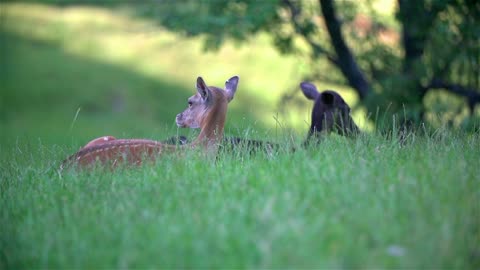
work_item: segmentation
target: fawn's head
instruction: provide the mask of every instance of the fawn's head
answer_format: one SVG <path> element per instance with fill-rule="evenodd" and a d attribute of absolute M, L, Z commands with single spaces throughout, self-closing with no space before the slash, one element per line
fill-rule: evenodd
<path fill-rule="evenodd" d="M 318 103 L 326 110 L 335 109 L 348 114 L 350 113 L 350 107 L 346 103 L 342 97 L 336 92 L 332 90 L 326 90 L 321 93 L 318 92 L 317 88 L 312 84 L 307 82 L 303 82 L 300 84 L 303 94 L 309 99 L 315 101 L 316 105 Z"/>
<path fill-rule="evenodd" d="M 300 86 L 304 95 L 309 99 L 316 101 L 312 113 L 312 119 L 311 132 L 315 132 L 330 131 L 335 129 L 343 134 L 349 134 L 353 132 L 357 132 L 358 128 L 351 117 L 350 114 L 351 109 L 341 96 L 336 92 L 332 90 L 326 90 L 320 93 L 314 85 L 308 82 L 302 82 Z"/>
<path fill-rule="evenodd" d="M 223 118 L 225 116 L 227 105 L 233 98 L 238 85 L 239 77 L 235 76 L 226 81 L 224 89 L 212 86 L 207 86 L 202 77 L 198 77 L 196 83 L 197 93 L 188 99 L 188 107 L 181 113 L 176 116 L 176 123 L 178 127 L 200 128 L 205 126 L 205 122 L 211 120 L 212 116 L 216 116 L 211 114 L 223 114 Z"/>

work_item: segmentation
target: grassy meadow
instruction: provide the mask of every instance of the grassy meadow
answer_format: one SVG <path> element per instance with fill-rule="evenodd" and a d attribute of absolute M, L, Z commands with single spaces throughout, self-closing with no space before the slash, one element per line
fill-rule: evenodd
<path fill-rule="evenodd" d="M 354 141 L 332 134 L 319 145 L 306 149 L 298 148 L 306 134 L 312 104 L 305 100 L 305 110 L 287 115 L 278 114 L 276 105 L 283 89 L 296 86 L 306 67 L 297 59 L 279 55 L 271 47 L 267 36 L 258 35 L 246 45 L 228 44 L 218 52 L 203 52 L 201 38 L 190 39 L 167 32 L 148 20 L 129 16 L 127 11 L 84 6 L 63 7 L 35 4 L 0 4 L 0 263 L 0 269 L 49 268 L 391 268 L 479 269 L 480 265 L 480 170 L 477 164 L 480 159 L 480 135 L 445 129 L 408 135 L 405 144 L 399 144 L 396 137 L 386 138 L 374 132 L 366 132 Z M 92 138 L 104 135 L 157 139 L 161 140 L 180 133 L 193 138 L 198 131 L 176 129 L 174 116 L 186 107 L 186 99 L 194 93 L 195 78 L 200 75 L 210 84 L 219 86 L 232 75 L 240 75 L 239 89 L 229 108 L 226 134 L 273 141 L 285 145 L 277 153 L 249 155 L 246 151 L 221 154 L 216 161 L 206 160 L 194 151 L 182 157 L 164 156 L 153 165 L 109 171 L 99 170 L 86 172 L 68 171 L 60 175 L 57 170 L 60 162 Z M 356 98 L 346 89 L 339 89 L 351 105 Z M 360 112 L 355 119 L 364 127 Z M 335 87 L 318 83 L 319 88 Z M 288 151 L 294 145 L 298 151 Z"/>

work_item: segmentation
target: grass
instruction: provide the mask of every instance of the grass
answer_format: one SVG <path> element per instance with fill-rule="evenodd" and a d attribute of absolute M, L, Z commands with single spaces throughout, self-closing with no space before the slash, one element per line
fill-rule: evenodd
<path fill-rule="evenodd" d="M 480 206 L 479 179 L 480 139 L 478 134 L 464 134 L 440 129 L 432 135 L 411 134 L 404 146 L 375 133 L 368 133 L 353 141 L 333 135 L 317 146 L 291 153 L 285 150 L 292 144 L 299 145 L 305 136 L 311 103 L 290 124 L 285 117 L 276 115 L 274 105 L 280 96 L 282 87 L 296 84 L 304 67 L 294 59 L 282 57 L 273 52 L 264 36 L 255 37 L 247 48 L 229 44 L 218 53 L 201 53 L 201 40 L 178 37 L 146 21 L 137 20 L 108 9 L 80 6 L 58 7 L 34 4 L 0 4 L 0 11 L 0 84 L 0 269 L 47 268 L 442 268 L 475 269 L 480 268 Z M 173 123 L 174 115 L 186 107 L 186 98 L 193 94 L 194 77 L 201 75 L 211 84 L 218 85 L 234 73 L 241 76 L 239 89 L 228 113 L 227 134 L 258 139 L 269 139 L 286 146 L 281 152 L 271 155 L 259 154 L 251 156 L 242 151 L 220 156 L 215 163 L 193 153 L 187 153 L 185 158 L 165 156 L 152 166 L 114 171 L 70 172 L 60 175 L 56 171 L 60 161 L 91 139 L 103 135 L 163 139 L 179 133 L 195 136 L 195 131 L 177 130 Z"/>
<path fill-rule="evenodd" d="M 84 78 L 67 78 L 53 83 L 62 87 L 76 87 L 67 85 L 58 85 L 60 82 L 81 81 L 77 88 L 83 89 L 72 89 L 71 93 L 81 93 L 83 97 L 91 94 L 95 97 L 113 92 L 130 93 L 138 99 L 137 93 L 147 92 L 158 91 L 158 98 L 169 97 L 172 101 L 163 102 L 156 107 L 166 106 L 165 112 L 177 112 L 182 109 L 185 102 L 179 96 L 191 96 L 196 76 L 203 76 L 209 84 L 218 85 L 233 75 L 239 75 L 242 93 L 237 100 L 243 101 L 232 104 L 234 120 L 240 114 L 259 123 L 259 128 L 272 128 L 277 124 L 272 117 L 277 102 L 286 88 L 298 87 L 298 79 L 305 67 L 296 58 L 281 56 L 272 48 L 270 40 L 265 36 L 256 37 L 248 46 L 239 47 L 234 44 L 229 43 L 216 53 L 205 53 L 202 49 L 202 38 L 189 39 L 178 36 L 166 31 L 149 21 L 143 21 L 129 17 L 118 11 L 86 6 L 58 7 L 34 4 L 4 4 L 2 31 L 23 40 L 28 39 L 34 48 L 27 48 L 30 53 L 25 56 L 26 60 L 22 61 L 23 50 L 14 54 L 21 59 L 12 58 L 11 69 L 18 67 L 24 73 L 23 69 L 28 69 L 34 61 L 38 69 L 44 69 L 39 63 L 54 67 L 48 74 L 56 74 L 57 69 L 68 69 L 59 73 L 74 76 L 85 73 Z M 38 93 L 45 93 L 44 89 L 29 85 L 27 94 L 37 88 Z M 10 76 L 14 82 L 19 83 L 15 76 Z M 303 126 L 303 119 L 295 121 Z M 77 108 L 72 108 L 72 116 Z M 303 116 L 308 115 L 305 109 Z M 178 108 L 179 101 L 182 106 Z"/>
<path fill-rule="evenodd" d="M 2 265 L 8 269 L 31 268 L 241 268 L 447 268 L 467 269 L 477 267 L 480 235 L 478 169 L 472 162 L 480 158 L 478 135 L 458 137 L 443 131 L 440 137 L 416 137 L 401 148 L 397 142 L 373 135 L 366 135 L 354 141 L 335 136 L 330 137 L 319 146 L 290 153 L 250 156 L 240 153 L 221 156 L 216 163 L 204 160 L 194 153 L 187 154 L 188 158 L 164 157 L 154 166 L 110 172 L 99 170 L 91 172 L 70 171 L 61 176 L 53 169 L 64 156 L 64 147 L 51 148 L 36 144 L 8 149 L 10 158 L 2 160 L 0 201 L 2 232 L 0 240 L 2 248 Z"/>

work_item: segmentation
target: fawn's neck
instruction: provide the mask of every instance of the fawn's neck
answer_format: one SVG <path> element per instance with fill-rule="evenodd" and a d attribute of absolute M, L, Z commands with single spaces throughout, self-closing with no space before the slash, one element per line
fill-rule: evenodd
<path fill-rule="evenodd" d="M 201 124 L 201 130 L 199 135 L 195 141 L 193 145 L 201 145 L 207 148 L 212 150 L 216 150 L 223 137 L 223 134 L 226 117 L 227 107 L 226 103 L 222 102 L 211 108 L 207 113 L 207 116 L 203 120 Z"/>

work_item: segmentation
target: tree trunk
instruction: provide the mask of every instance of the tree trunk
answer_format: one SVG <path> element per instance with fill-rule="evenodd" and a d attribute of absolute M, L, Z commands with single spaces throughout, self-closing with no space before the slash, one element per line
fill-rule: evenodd
<path fill-rule="evenodd" d="M 353 87 L 358 93 L 360 100 L 364 100 L 371 90 L 370 84 L 363 73 L 360 69 L 345 41 L 341 32 L 341 25 L 336 16 L 335 8 L 332 0 L 320 0 L 321 9 L 331 41 L 337 55 L 338 65 L 343 75 L 347 78 L 349 85 Z"/>

